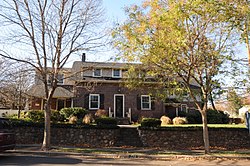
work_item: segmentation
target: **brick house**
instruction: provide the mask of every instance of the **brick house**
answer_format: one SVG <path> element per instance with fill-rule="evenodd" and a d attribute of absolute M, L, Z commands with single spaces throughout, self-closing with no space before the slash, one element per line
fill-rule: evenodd
<path fill-rule="evenodd" d="M 195 110 L 196 108 L 190 97 L 184 96 L 181 100 L 174 94 L 164 101 L 159 99 L 155 98 L 153 93 L 150 89 L 151 86 L 156 86 L 155 83 L 149 83 L 144 87 L 132 90 L 125 87 L 123 82 L 127 68 L 128 70 L 127 64 L 123 63 L 110 62 L 106 63 L 102 62 L 85 62 L 85 55 L 83 55 L 82 61 L 75 61 L 71 69 L 66 71 L 71 73 L 72 76 L 67 78 L 59 87 L 57 96 L 55 92 L 55 98 L 52 107 L 58 109 L 63 107 L 82 107 L 87 109 L 94 114 L 99 109 L 103 109 L 108 111 L 110 117 L 121 118 L 126 118 L 133 122 L 143 117 L 152 117 L 159 118 L 163 115 L 166 115 L 172 118 L 176 117 L 182 112 L 187 112 L 191 110 Z M 199 90 L 199 86 L 192 85 L 195 89 Z M 35 109 L 34 104 L 30 108 Z"/>

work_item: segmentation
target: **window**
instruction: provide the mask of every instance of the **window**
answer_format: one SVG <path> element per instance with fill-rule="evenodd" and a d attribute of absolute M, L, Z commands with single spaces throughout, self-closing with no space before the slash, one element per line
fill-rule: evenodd
<path fill-rule="evenodd" d="M 187 105 L 186 104 L 182 104 L 181 107 L 181 111 L 183 112 L 187 112 Z"/>
<path fill-rule="evenodd" d="M 96 77 L 101 77 L 102 75 L 102 70 L 100 69 L 94 69 L 93 72 L 93 76 Z"/>
<path fill-rule="evenodd" d="M 99 109 L 100 105 L 100 95 L 98 94 L 90 94 L 89 97 L 89 109 Z"/>
<path fill-rule="evenodd" d="M 121 77 L 121 70 L 119 69 L 113 69 L 112 76 L 115 77 Z"/>
<path fill-rule="evenodd" d="M 144 110 L 151 110 L 151 97 L 148 95 L 142 95 L 141 98 L 141 109 Z"/>
<path fill-rule="evenodd" d="M 62 74 L 58 74 L 57 77 L 57 83 L 60 84 L 64 84 L 64 75 Z M 51 84 L 52 82 L 52 76 L 50 75 L 48 75 L 48 84 Z"/>
<path fill-rule="evenodd" d="M 64 75 L 62 74 L 58 74 L 57 78 L 58 84 L 63 84 L 64 82 Z"/>

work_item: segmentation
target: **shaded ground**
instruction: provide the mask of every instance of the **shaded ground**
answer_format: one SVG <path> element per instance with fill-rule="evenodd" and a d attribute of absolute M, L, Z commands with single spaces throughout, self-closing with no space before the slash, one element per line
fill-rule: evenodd
<path fill-rule="evenodd" d="M 195 160 L 202 159 L 216 159 L 221 158 L 219 159 L 236 160 L 250 160 L 250 150 L 227 151 L 217 150 L 212 150 L 212 153 L 208 155 L 205 155 L 203 150 L 185 150 L 171 151 L 163 149 L 157 148 L 145 148 L 123 147 L 101 148 L 87 148 L 65 147 L 53 147 L 49 152 L 45 152 L 40 150 L 41 145 L 18 145 L 15 150 L 11 151 L 12 152 L 22 154 L 26 154 L 51 155 L 79 155 L 91 157 L 100 157 L 104 158 L 108 157 L 113 158 L 136 158 L 159 159 L 163 160 L 170 159 L 197 159 Z"/>
<path fill-rule="evenodd" d="M 79 155 L 54 154 L 52 155 L 48 153 L 38 154 L 23 154 L 12 152 L 0 154 L 0 165 L 9 166 L 49 166 L 51 165 L 56 166 L 60 166 L 73 165 L 71 166 L 90 165 L 96 166 L 105 165 L 109 165 L 128 166 L 133 165 L 137 166 L 142 165 L 155 165 L 174 166 L 172 165 L 179 166 L 193 166 L 197 165 L 202 166 L 245 166 L 250 164 L 250 160 L 231 160 L 219 158 L 202 159 L 196 160 L 198 159 L 177 159 L 179 158 L 161 160 L 145 158 L 131 158 L 107 157 L 109 156 L 103 157 L 99 157 Z"/>

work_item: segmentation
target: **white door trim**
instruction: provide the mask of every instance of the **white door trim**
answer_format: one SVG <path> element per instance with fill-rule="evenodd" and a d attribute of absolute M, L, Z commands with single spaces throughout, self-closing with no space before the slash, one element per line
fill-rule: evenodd
<path fill-rule="evenodd" d="M 114 94 L 114 117 L 116 117 L 116 96 L 122 96 L 123 98 L 123 111 L 122 116 L 125 117 L 125 95 L 123 94 Z"/>

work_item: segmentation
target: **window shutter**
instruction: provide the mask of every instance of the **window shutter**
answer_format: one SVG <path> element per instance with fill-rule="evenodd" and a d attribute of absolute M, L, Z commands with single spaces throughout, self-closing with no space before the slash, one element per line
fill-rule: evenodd
<path fill-rule="evenodd" d="M 155 110 L 155 101 L 153 100 L 151 100 L 151 110 Z"/>
<path fill-rule="evenodd" d="M 89 109 L 89 94 L 85 94 L 84 97 L 84 107 L 85 109 Z"/>
<path fill-rule="evenodd" d="M 104 109 L 104 94 L 100 94 L 100 109 Z"/>
<path fill-rule="evenodd" d="M 150 96 L 151 98 L 151 110 L 155 110 L 155 97 L 154 96 Z"/>
<path fill-rule="evenodd" d="M 140 95 L 137 95 L 137 110 L 141 110 L 141 99 Z"/>

